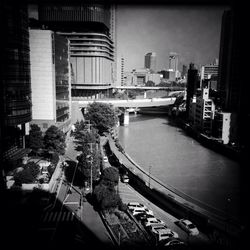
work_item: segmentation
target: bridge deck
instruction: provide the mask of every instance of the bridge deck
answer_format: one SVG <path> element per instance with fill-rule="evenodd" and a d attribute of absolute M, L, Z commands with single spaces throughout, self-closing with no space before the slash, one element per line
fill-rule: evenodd
<path fill-rule="evenodd" d="M 113 105 L 115 107 L 135 108 L 146 107 L 168 106 L 169 105 L 174 104 L 174 103 L 176 99 L 175 97 L 170 97 L 168 98 L 158 98 L 146 99 L 142 99 L 122 100 L 94 100 L 96 101 L 90 100 L 86 100 L 80 101 L 82 100 L 77 101 L 75 100 L 71 102 L 75 103 L 74 102 L 78 104 L 80 108 L 83 107 L 81 108 L 87 107 L 87 105 L 92 103 L 95 102 L 109 103 Z"/>

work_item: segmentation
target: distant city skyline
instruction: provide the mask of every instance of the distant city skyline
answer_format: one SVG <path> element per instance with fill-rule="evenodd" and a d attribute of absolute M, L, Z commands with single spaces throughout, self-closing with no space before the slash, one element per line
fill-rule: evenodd
<path fill-rule="evenodd" d="M 118 61 L 122 54 L 125 60 L 124 71 L 130 71 L 135 68 L 144 68 L 144 58 L 147 53 L 156 52 L 156 70 L 169 69 L 169 53 L 172 52 L 179 54 L 179 70 L 182 70 L 182 64 L 188 65 L 192 62 L 199 66 L 212 63 L 215 58 L 219 58 L 220 38 L 222 15 L 225 10 L 230 8 L 226 6 L 198 6 L 178 5 L 174 6 L 162 5 L 117 5 L 117 53 Z"/>

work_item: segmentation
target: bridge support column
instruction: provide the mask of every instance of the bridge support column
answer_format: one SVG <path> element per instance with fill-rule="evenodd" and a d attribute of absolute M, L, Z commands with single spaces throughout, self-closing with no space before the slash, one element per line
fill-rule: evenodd
<path fill-rule="evenodd" d="M 85 115 L 87 112 L 87 108 L 83 108 L 83 114 Z"/>
<path fill-rule="evenodd" d="M 129 124 L 129 111 L 125 110 L 124 117 L 124 126 L 130 125 Z"/>
<path fill-rule="evenodd" d="M 129 112 L 126 110 L 125 109 L 124 114 L 123 112 L 120 116 L 120 124 L 121 126 L 125 126 L 129 125 Z"/>
<path fill-rule="evenodd" d="M 147 94 L 145 90 L 144 95 L 144 99 L 148 98 L 147 97 Z"/>

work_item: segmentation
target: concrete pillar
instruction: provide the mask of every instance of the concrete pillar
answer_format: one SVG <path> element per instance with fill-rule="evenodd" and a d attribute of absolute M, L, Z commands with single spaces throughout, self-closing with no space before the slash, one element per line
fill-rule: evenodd
<path fill-rule="evenodd" d="M 147 98 L 146 91 L 144 93 L 144 99 L 146 99 Z"/>
<path fill-rule="evenodd" d="M 130 125 L 129 124 L 129 112 L 126 110 L 125 109 L 124 116 L 124 126 Z"/>

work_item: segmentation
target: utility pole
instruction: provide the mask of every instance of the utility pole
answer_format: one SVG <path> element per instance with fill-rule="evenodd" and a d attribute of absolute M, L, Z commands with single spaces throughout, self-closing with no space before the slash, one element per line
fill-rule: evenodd
<path fill-rule="evenodd" d="M 90 191 L 92 195 L 92 190 L 93 192 L 92 187 L 93 180 L 92 173 L 92 169 L 93 165 L 92 167 L 93 161 L 93 149 L 92 147 L 93 143 L 88 143 L 89 146 L 90 144 L 90 154 L 86 156 L 87 159 L 91 159 L 89 160 L 90 164 Z"/>
<path fill-rule="evenodd" d="M 86 120 L 84 121 L 88 122 L 88 129 L 87 129 L 90 134 L 92 123 L 91 125 L 90 120 Z"/>

